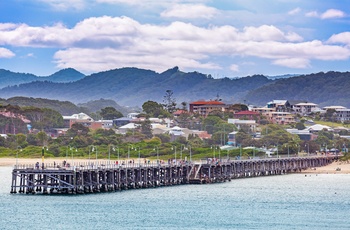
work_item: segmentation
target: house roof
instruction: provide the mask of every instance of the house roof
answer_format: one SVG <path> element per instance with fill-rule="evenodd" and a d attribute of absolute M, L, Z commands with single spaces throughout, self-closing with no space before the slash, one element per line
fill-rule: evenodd
<path fill-rule="evenodd" d="M 242 111 L 235 113 L 235 115 L 260 115 L 260 113 L 251 111 Z"/>
<path fill-rule="evenodd" d="M 320 131 L 324 129 L 331 130 L 332 130 L 331 127 L 319 124 L 317 124 L 306 128 L 307 130 Z"/>
<path fill-rule="evenodd" d="M 294 105 L 298 106 L 317 106 L 317 104 L 311 103 L 298 103 Z"/>
<path fill-rule="evenodd" d="M 192 105 L 224 105 L 226 104 L 220 101 L 215 101 L 215 100 L 213 101 L 197 101 L 189 103 Z"/>
<path fill-rule="evenodd" d="M 283 105 L 287 103 L 287 100 L 273 100 L 273 101 L 266 103 L 269 104 L 283 104 Z"/>
<path fill-rule="evenodd" d="M 329 109 L 346 109 L 346 107 L 342 106 L 327 106 L 325 107 L 322 108 L 326 110 Z"/>
<path fill-rule="evenodd" d="M 189 113 L 185 110 L 178 110 L 174 112 L 173 115 L 179 115 Z"/>
<path fill-rule="evenodd" d="M 122 117 L 120 118 L 114 119 L 114 121 L 128 121 L 132 120 L 132 118 L 126 117 Z"/>
<path fill-rule="evenodd" d="M 129 123 L 123 126 L 119 127 L 119 129 L 135 129 L 136 128 L 135 123 Z"/>
<path fill-rule="evenodd" d="M 228 119 L 228 123 L 237 124 L 256 124 L 256 121 L 254 120 L 248 120 L 232 119 Z"/>

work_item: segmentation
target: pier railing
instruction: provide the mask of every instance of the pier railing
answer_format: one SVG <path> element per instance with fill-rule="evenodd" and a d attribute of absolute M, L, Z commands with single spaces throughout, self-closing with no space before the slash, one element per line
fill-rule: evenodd
<path fill-rule="evenodd" d="M 42 193 L 46 194 L 51 193 L 69 193 L 67 194 L 102 192 L 124 190 L 136 188 L 141 188 L 156 187 L 183 184 L 197 184 L 230 181 L 231 179 L 272 175 L 279 175 L 288 173 L 299 172 L 308 168 L 324 166 L 334 161 L 338 156 L 310 156 L 308 157 L 270 158 L 258 159 L 249 159 L 233 160 L 228 158 L 224 159 L 204 159 L 196 162 L 180 161 L 129 161 L 125 162 L 121 161 L 97 161 L 79 162 L 59 164 L 54 163 L 44 164 L 22 164 L 15 165 L 12 174 L 12 178 L 11 193 L 17 193 L 18 188 L 20 193 Z"/>

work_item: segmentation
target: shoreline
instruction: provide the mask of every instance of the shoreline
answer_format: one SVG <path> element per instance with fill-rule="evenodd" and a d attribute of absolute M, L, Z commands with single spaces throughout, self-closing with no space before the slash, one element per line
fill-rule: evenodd
<path fill-rule="evenodd" d="M 312 168 L 307 169 L 296 173 L 317 174 L 350 174 L 350 162 L 340 162 L 338 161 L 322 167 Z M 18 158 L 18 164 L 24 165 L 29 164 L 34 164 L 37 162 L 41 163 L 43 159 L 39 158 Z M 10 166 L 13 167 L 16 163 L 16 158 L 0 158 L 0 167 Z M 67 158 L 48 158 L 44 160 L 45 164 L 54 164 L 54 162 L 57 164 L 62 164 L 62 162 Z M 76 159 L 67 159 L 68 163 L 80 163 L 87 162 L 90 160 L 88 159 L 83 158 L 81 158 Z M 104 162 L 108 161 L 108 159 L 98 159 L 99 162 Z M 120 159 L 120 162 L 127 160 L 125 159 Z M 97 161 L 94 159 L 90 159 L 93 162 Z M 116 160 L 114 159 L 110 162 L 115 162 Z M 134 158 L 135 162 L 139 160 Z"/>
<path fill-rule="evenodd" d="M 297 173 L 316 174 L 350 174 L 350 162 L 341 162 L 337 161 L 339 162 L 334 162 L 328 165 L 322 167 L 310 168 L 306 170 L 304 170 Z"/>

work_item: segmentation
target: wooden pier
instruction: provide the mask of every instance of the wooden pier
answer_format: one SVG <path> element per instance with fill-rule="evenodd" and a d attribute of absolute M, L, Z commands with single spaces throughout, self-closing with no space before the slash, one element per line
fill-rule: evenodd
<path fill-rule="evenodd" d="M 178 162 L 167 164 L 154 163 L 118 165 L 107 162 L 96 164 L 87 163 L 65 167 L 59 167 L 56 165 L 16 165 L 13 170 L 12 177 L 11 193 L 40 194 L 82 194 L 87 193 L 110 192 L 129 189 L 148 188 L 185 184 L 195 184 L 212 183 L 230 181 L 231 179 L 284 174 L 298 172 L 313 167 L 319 167 L 327 165 L 334 161 L 337 157 L 323 156 L 315 156 L 311 157 L 272 158 L 260 159 L 238 160 L 227 160 L 217 161 L 203 160 L 199 162 L 191 163 Z"/>

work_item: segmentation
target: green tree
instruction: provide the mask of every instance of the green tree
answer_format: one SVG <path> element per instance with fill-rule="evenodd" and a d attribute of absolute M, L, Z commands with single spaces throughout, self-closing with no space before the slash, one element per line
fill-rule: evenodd
<path fill-rule="evenodd" d="M 107 120 L 111 120 L 123 117 L 123 114 L 115 109 L 114 107 L 106 107 L 102 109 L 101 110 L 100 114 L 103 118 L 103 119 Z"/>
<path fill-rule="evenodd" d="M 208 133 L 213 134 L 215 130 L 215 126 L 221 122 L 222 122 L 222 118 L 221 120 L 220 117 L 216 116 L 212 116 L 210 115 L 204 119 L 203 124 L 203 129 L 207 131 Z"/>
<path fill-rule="evenodd" d="M 327 109 L 326 113 L 324 115 L 326 121 L 334 121 L 334 115 L 336 114 L 336 110 L 334 109 Z"/>
<path fill-rule="evenodd" d="M 155 136 L 159 138 L 160 139 L 162 143 L 166 143 L 170 142 L 171 138 L 169 134 L 156 134 Z"/>
<path fill-rule="evenodd" d="M 301 122 L 297 122 L 299 123 L 296 123 L 296 129 L 301 130 L 305 129 L 305 125 Z"/>
<path fill-rule="evenodd" d="M 89 132 L 90 131 L 88 127 L 86 127 L 82 124 L 78 123 L 74 123 L 71 127 L 67 132 L 67 136 L 72 137 L 74 137 L 78 135 L 87 135 Z"/>
<path fill-rule="evenodd" d="M 152 132 L 152 128 L 151 123 L 149 119 L 144 119 L 146 120 L 142 122 L 141 125 L 141 133 L 145 135 L 148 138 L 152 138 L 153 136 Z"/>
<path fill-rule="evenodd" d="M 46 133 L 42 131 L 41 131 L 37 133 L 36 136 L 37 139 L 42 146 L 46 145 L 47 140 L 48 142 L 48 137 Z"/>
<path fill-rule="evenodd" d="M 27 139 L 26 135 L 19 133 L 21 134 L 18 134 L 16 135 L 17 145 L 22 147 L 23 148 L 27 146 L 28 144 L 27 140 L 25 139 Z"/>
<path fill-rule="evenodd" d="M 248 134 L 241 130 L 242 131 L 237 132 L 236 137 L 236 143 L 241 144 L 243 146 L 247 146 L 247 144 L 246 143 L 251 141 L 252 137 L 252 136 Z"/>
<path fill-rule="evenodd" d="M 142 106 L 143 111 L 151 117 L 159 117 L 160 115 L 164 115 L 166 111 L 164 111 L 163 106 L 163 105 L 153 101 L 146 101 Z"/>
<path fill-rule="evenodd" d="M 280 146 L 286 143 L 288 143 L 292 142 L 296 144 L 300 142 L 300 138 L 296 135 L 292 135 L 282 128 L 284 127 L 275 124 L 271 124 L 266 126 L 262 129 L 262 133 L 263 137 L 261 138 L 261 142 L 262 144 L 267 146 L 274 145 L 278 145 Z"/>
<path fill-rule="evenodd" d="M 27 141 L 29 145 L 34 145 L 34 146 L 38 145 L 38 139 L 37 139 L 35 134 L 31 133 L 29 134 L 27 134 L 27 136 L 26 141 Z"/>
<path fill-rule="evenodd" d="M 56 128 L 63 127 L 64 123 L 64 122 L 63 118 L 61 114 L 55 110 L 47 108 L 44 108 L 42 109 L 43 113 L 43 118 L 44 116 L 43 125 L 45 130 L 48 130 L 52 128 Z"/>
<path fill-rule="evenodd" d="M 170 113 L 173 113 L 176 109 L 176 100 L 173 95 L 173 91 L 171 90 L 166 90 L 166 93 L 163 99 L 163 103 L 164 103 L 163 105 L 166 110 Z"/>
<path fill-rule="evenodd" d="M 0 146 L 5 147 L 6 143 L 6 139 L 4 137 L 0 136 Z"/>
<path fill-rule="evenodd" d="M 181 103 L 182 108 L 181 109 L 185 111 L 187 111 L 187 101 L 186 103 L 185 101 Z"/>
<path fill-rule="evenodd" d="M 32 128 L 40 130 L 50 130 L 51 128 L 55 128 L 62 127 L 64 123 L 62 115 L 58 112 L 52 109 L 46 108 L 40 108 L 34 107 L 30 106 L 32 107 L 24 107 L 23 110 L 24 115 L 31 121 Z"/>

